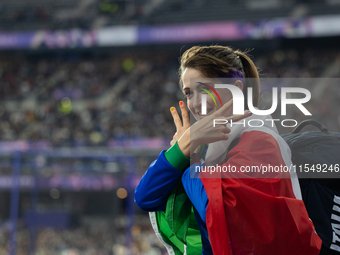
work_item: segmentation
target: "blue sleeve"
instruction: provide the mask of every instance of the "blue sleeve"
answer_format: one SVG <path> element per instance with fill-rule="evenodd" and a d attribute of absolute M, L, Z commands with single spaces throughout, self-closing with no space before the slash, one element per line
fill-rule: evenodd
<path fill-rule="evenodd" d="M 185 190 L 187 194 L 193 205 L 204 222 L 205 224 L 206 222 L 206 211 L 208 204 L 208 198 L 202 182 L 200 178 L 199 177 L 199 172 L 195 171 L 196 167 L 198 167 L 201 165 L 196 164 L 186 169 L 182 176 L 182 182 Z"/>
<path fill-rule="evenodd" d="M 164 151 L 162 151 L 157 159 L 151 164 L 146 172 L 142 178 L 135 191 L 135 202 L 142 210 L 147 211 L 165 211 L 168 197 L 169 194 L 179 180 L 182 174 L 182 172 L 173 167 L 167 160 L 164 155 Z"/>

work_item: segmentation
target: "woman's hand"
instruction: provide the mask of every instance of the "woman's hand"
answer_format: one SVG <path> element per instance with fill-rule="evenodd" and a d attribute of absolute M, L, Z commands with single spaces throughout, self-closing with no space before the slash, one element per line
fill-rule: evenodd
<path fill-rule="evenodd" d="M 242 115 L 225 116 L 225 112 L 229 112 L 233 104 L 233 100 L 232 99 L 215 112 L 209 115 L 198 121 L 193 125 L 189 128 L 186 129 L 182 135 L 178 140 L 178 145 L 181 150 L 185 156 L 190 157 L 191 153 L 195 151 L 199 146 L 203 144 L 207 144 L 219 141 L 228 139 L 228 134 L 232 130 L 225 124 L 216 124 L 214 128 L 214 119 L 225 120 L 225 123 L 229 123 L 232 118 L 233 123 L 250 116 L 252 113 L 248 110 Z"/>
<path fill-rule="evenodd" d="M 190 131 L 191 137 L 191 146 L 193 146 L 192 150 L 198 146 L 203 144 L 207 144 L 219 141 L 228 139 L 228 134 L 232 130 L 226 125 L 231 121 L 236 122 L 250 116 L 252 112 L 247 111 L 242 115 L 225 116 L 225 112 L 229 112 L 232 108 L 233 104 L 233 99 L 232 99 L 215 112 L 205 117 L 197 122 L 192 126 Z M 214 120 L 218 120 L 215 124 Z M 224 124 L 218 124 L 222 122 Z"/>
<path fill-rule="evenodd" d="M 176 128 L 176 132 L 171 142 L 170 143 L 171 146 L 182 137 L 182 136 L 185 132 L 190 126 L 190 122 L 188 110 L 182 100 L 179 103 L 182 117 L 182 121 L 181 118 L 179 116 L 175 107 L 171 107 L 170 109 Z"/>

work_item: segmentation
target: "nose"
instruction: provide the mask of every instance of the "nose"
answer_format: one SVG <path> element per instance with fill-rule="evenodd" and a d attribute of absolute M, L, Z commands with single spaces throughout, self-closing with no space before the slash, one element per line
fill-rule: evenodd
<path fill-rule="evenodd" d="M 201 112 L 201 93 L 194 93 L 194 94 L 190 101 L 191 107 L 192 110 L 190 111 L 197 113 Z"/>

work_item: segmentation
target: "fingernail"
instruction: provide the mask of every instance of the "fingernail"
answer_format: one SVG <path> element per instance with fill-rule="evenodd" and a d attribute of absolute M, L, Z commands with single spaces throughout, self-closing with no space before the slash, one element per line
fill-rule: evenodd
<path fill-rule="evenodd" d="M 176 108 L 172 107 L 171 106 L 170 111 L 174 111 L 175 109 Z"/>
<path fill-rule="evenodd" d="M 248 115 L 252 115 L 253 114 L 250 110 L 248 113 Z"/>
<path fill-rule="evenodd" d="M 183 104 L 183 102 L 181 101 L 179 103 L 181 107 Z"/>

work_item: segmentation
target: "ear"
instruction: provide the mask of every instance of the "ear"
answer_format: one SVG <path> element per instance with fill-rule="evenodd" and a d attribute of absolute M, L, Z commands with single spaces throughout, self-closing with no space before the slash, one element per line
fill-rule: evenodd
<path fill-rule="evenodd" d="M 234 84 L 236 86 L 240 89 L 241 89 L 242 92 L 243 90 L 243 88 L 244 86 L 241 80 L 237 80 Z"/>

